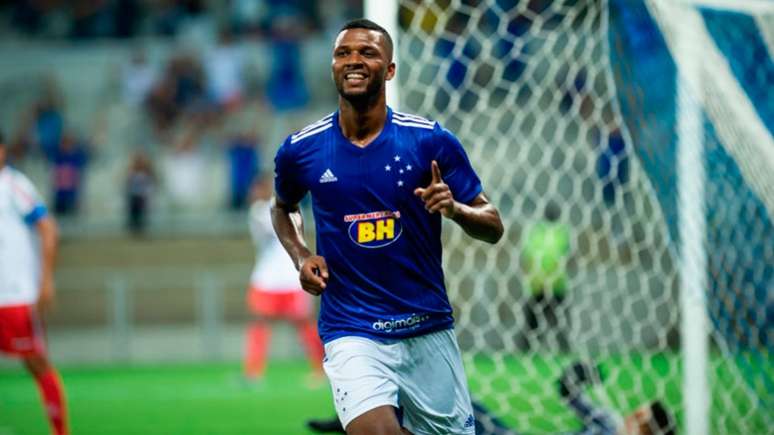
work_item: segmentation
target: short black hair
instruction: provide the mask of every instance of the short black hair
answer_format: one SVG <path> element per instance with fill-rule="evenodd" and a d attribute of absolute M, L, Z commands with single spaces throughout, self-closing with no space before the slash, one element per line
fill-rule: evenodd
<path fill-rule="evenodd" d="M 4 145 L 5 144 L 3 132 L 4 131 L 0 130 L 0 146 Z"/>
<path fill-rule="evenodd" d="M 658 434 L 663 435 L 676 435 L 676 429 L 674 420 L 665 406 L 661 401 L 657 400 L 652 402 L 650 406 L 651 412 L 651 416 L 652 425 L 651 430 L 656 429 L 658 430 Z"/>
<path fill-rule="evenodd" d="M 389 54 L 389 58 L 391 61 L 394 49 L 393 41 L 389 33 L 385 28 L 370 20 L 365 18 L 359 18 L 350 21 L 343 25 L 339 31 L 339 33 L 351 29 L 364 29 L 377 31 L 383 34 L 385 39 Z"/>

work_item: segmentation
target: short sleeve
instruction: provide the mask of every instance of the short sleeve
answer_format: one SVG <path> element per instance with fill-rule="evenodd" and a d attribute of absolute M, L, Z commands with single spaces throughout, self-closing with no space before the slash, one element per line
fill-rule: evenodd
<path fill-rule="evenodd" d="M 12 180 L 11 191 L 11 195 L 14 206 L 18 213 L 28 225 L 32 225 L 36 223 L 48 213 L 47 209 L 34 185 L 24 176 L 17 172 Z"/>
<path fill-rule="evenodd" d="M 307 191 L 300 177 L 301 176 L 296 157 L 293 152 L 289 140 L 286 140 L 277 152 L 274 160 L 275 164 L 275 177 L 274 182 L 275 192 L 282 201 L 289 204 L 297 204 L 303 198 Z"/>
<path fill-rule="evenodd" d="M 448 185 L 455 199 L 460 202 L 468 204 L 483 191 L 480 180 L 474 170 L 462 145 L 455 135 L 449 131 L 436 124 L 433 135 L 437 148 L 435 159 L 438 163 L 441 171 L 443 181 Z"/>

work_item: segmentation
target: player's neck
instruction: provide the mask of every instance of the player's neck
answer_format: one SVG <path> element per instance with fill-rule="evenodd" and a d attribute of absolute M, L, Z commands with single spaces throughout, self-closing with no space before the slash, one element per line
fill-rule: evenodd
<path fill-rule="evenodd" d="M 351 102 L 339 96 L 339 124 L 342 134 L 354 144 L 361 147 L 365 147 L 373 141 L 377 137 L 384 127 L 387 115 L 387 109 L 384 97 L 382 94 L 381 97 L 372 102 L 365 103 L 362 107 Z"/>

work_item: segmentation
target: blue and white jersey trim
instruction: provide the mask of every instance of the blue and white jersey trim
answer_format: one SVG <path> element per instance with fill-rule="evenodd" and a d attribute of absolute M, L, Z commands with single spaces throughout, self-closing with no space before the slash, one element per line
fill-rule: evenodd
<path fill-rule="evenodd" d="M 314 135 L 326 130 L 332 126 L 333 112 L 325 117 L 305 127 L 298 132 L 291 136 L 290 143 L 295 143 L 303 139 Z"/>
<path fill-rule="evenodd" d="M 415 115 L 398 112 L 393 112 L 392 122 L 400 126 L 421 128 L 433 130 L 436 123 L 425 118 Z"/>
<path fill-rule="evenodd" d="M 33 225 L 39 221 L 39 220 L 47 215 L 47 209 L 43 204 L 38 204 L 28 213 L 24 217 L 25 223 L 29 225 Z"/>

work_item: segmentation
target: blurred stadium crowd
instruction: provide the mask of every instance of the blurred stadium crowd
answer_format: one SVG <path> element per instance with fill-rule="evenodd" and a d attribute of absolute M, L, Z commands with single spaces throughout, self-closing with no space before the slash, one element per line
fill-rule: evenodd
<path fill-rule="evenodd" d="M 250 184 L 259 173 L 270 168 L 273 152 L 285 135 L 333 107 L 336 93 L 332 86 L 314 86 L 314 80 L 328 76 L 329 43 L 339 26 L 349 19 L 362 15 L 362 2 L 349 0 L 239 0 L 223 1 L 189 0 L 150 1 L 138 0 L 27 0 L 0 3 L 0 52 L 4 53 L 0 75 L 0 124 L 8 137 L 12 163 L 31 175 L 45 193 L 67 231 L 80 232 L 114 232 L 123 227 L 138 235 L 150 228 L 190 226 L 195 233 L 201 222 L 212 222 L 212 213 L 224 220 L 225 211 L 246 209 Z M 245 229 L 240 216 L 240 232 Z"/>
<path fill-rule="evenodd" d="M 149 227 L 163 233 L 189 228 L 195 234 L 217 221 L 230 228 L 228 210 L 244 210 L 251 182 L 259 172 L 271 169 L 271 156 L 285 135 L 330 111 L 336 99 L 334 86 L 315 86 L 318 80 L 328 80 L 330 42 L 341 24 L 363 14 L 362 0 L 173 0 L 159 1 L 137 0 L 27 0 L 0 3 L 1 64 L 0 77 L 0 125 L 10 139 L 12 159 L 47 193 L 68 234 L 114 233 L 123 226 L 136 235 Z M 502 72 L 505 83 L 520 84 L 532 50 L 528 36 L 535 17 L 548 8 L 548 0 L 531 0 L 526 11 L 510 17 L 503 33 L 503 17 L 491 8 L 480 19 L 479 32 L 493 41 L 492 56 L 510 60 Z M 443 79 L 433 100 L 435 110 L 446 107 L 472 72 L 471 60 L 482 58 L 486 51 L 477 38 L 438 39 L 431 50 L 434 57 L 445 60 Z M 617 125 L 613 125 L 605 135 L 610 143 L 600 146 L 599 179 L 610 179 L 608 173 L 620 174 L 605 187 L 605 201 L 612 202 L 614 186 L 628 180 L 628 160 Z M 410 8 L 401 8 L 401 27 L 414 20 L 429 35 L 440 25 L 447 35 L 461 35 L 469 18 L 460 12 L 441 18 L 449 3 L 439 2 L 422 17 L 416 17 Z M 568 111 L 575 99 L 582 99 L 581 113 L 587 117 L 593 108 L 584 70 L 555 86 L 564 95 L 563 108 Z M 467 91 L 459 101 L 460 115 L 472 109 L 479 97 Z M 477 71 L 473 84 L 486 88 L 493 78 L 492 71 Z M 414 92 L 406 94 L 406 108 L 422 107 Z M 423 44 L 409 39 L 405 56 L 423 56 L 413 50 Z M 454 131 L 463 129 L 458 117 L 452 115 L 445 125 Z M 493 88 L 493 99 L 505 98 L 509 89 Z M 544 26 L 555 26 L 562 17 L 549 15 Z M 524 45 L 521 56 L 510 56 L 520 40 Z M 507 9 L 520 2 L 509 0 L 498 2 Z M 517 94 L 522 104 L 531 92 Z M 413 65 L 403 65 L 402 73 L 411 72 Z"/>

